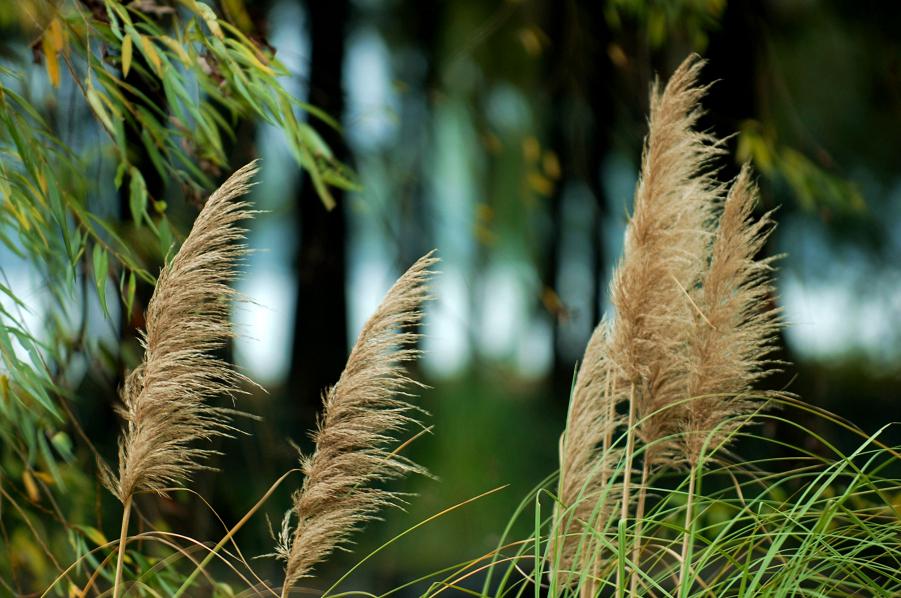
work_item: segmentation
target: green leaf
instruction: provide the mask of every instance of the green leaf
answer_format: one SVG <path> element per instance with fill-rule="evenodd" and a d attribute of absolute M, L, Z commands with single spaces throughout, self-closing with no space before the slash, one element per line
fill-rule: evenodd
<path fill-rule="evenodd" d="M 137 168 L 131 167 L 129 171 L 130 175 L 129 198 L 129 203 L 132 216 L 136 225 L 140 227 L 142 219 L 146 216 L 147 200 L 147 190 L 145 181 L 141 173 Z"/>
<path fill-rule="evenodd" d="M 130 318 L 132 313 L 136 289 L 136 278 L 134 273 L 132 270 L 129 274 L 124 294 L 124 299 L 127 317 Z"/>
<path fill-rule="evenodd" d="M 235 593 L 231 586 L 223 582 L 217 582 L 214 587 L 214 598 L 233 598 L 235 595 Z"/>
<path fill-rule="evenodd" d="M 127 163 L 125 161 L 121 161 L 118 165 L 116 171 L 114 179 L 114 184 L 116 189 L 120 189 L 124 175 L 128 167 Z"/>
<path fill-rule="evenodd" d="M 162 218 L 158 227 L 161 253 L 165 259 L 168 259 L 170 253 L 173 247 L 174 241 L 174 237 L 168 219 Z"/>
<path fill-rule="evenodd" d="M 108 273 L 108 253 L 100 245 L 95 244 L 93 250 L 92 258 L 95 282 L 98 295 L 101 305 L 105 315 L 109 316 L 106 298 L 106 280 Z"/>
<path fill-rule="evenodd" d="M 57 431 L 51 438 L 51 443 L 55 449 L 67 459 L 73 458 L 73 442 L 67 433 L 63 431 Z"/>

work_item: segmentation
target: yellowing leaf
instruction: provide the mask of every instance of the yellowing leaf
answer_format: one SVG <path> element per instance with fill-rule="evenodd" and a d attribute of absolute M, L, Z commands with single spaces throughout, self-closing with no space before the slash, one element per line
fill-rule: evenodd
<path fill-rule="evenodd" d="M 191 58 L 185 49 L 183 45 L 176 40 L 166 35 L 160 35 L 159 40 L 177 54 L 180 61 L 186 66 L 190 66 L 192 61 Z"/>
<path fill-rule="evenodd" d="M 129 273 L 125 289 L 123 293 L 123 297 L 125 304 L 127 316 L 130 320 L 133 308 L 136 289 L 136 279 L 133 271 Z"/>
<path fill-rule="evenodd" d="M 235 43 L 231 45 L 235 50 L 239 52 L 244 56 L 259 69 L 272 76 L 276 76 L 272 68 L 262 62 L 257 53 L 238 43 Z"/>
<path fill-rule="evenodd" d="M 56 53 L 61 52 L 64 47 L 64 32 L 61 21 L 58 16 L 50 22 L 47 34 L 51 40 L 52 47 Z"/>
<path fill-rule="evenodd" d="M 121 52 L 122 70 L 123 76 L 127 77 L 131 66 L 133 47 L 133 42 L 131 36 L 125 36 L 122 43 Z"/>
<path fill-rule="evenodd" d="M 201 3 L 196 3 L 195 5 L 198 12 L 203 19 L 213 35 L 220 39 L 224 39 L 224 36 L 216 15 L 214 11 L 208 5 Z"/>
<path fill-rule="evenodd" d="M 58 87 L 60 82 L 60 74 L 58 58 L 58 53 L 54 47 L 54 42 L 49 28 L 42 38 L 42 48 L 44 55 L 44 60 L 47 73 L 53 87 Z"/>
<path fill-rule="evenodd" d="M 30 232 L 31 228 L 31 225 L 24 212 L 13 204 L 7 204 L 8 209 L 12 212 L 15 217 L 25 232 Z"/>
<path fill-rule="evenodd" d="M 534 191 L 543 196 L 552 196 L 554 186 L 551 180 L 537 172 L 530 172 L 527 176 L 527 182 L 529 187 Z"/>
<path fill-rule="evenodd" d="M 33 476 L 39 479 L 48 485 L 52 485 L 54 482 L 52 475 L 50 473 L 42 471 L 33 471 Z"/>
<path fill-rule="evenodd" d="M 533 27 L 528 27 L 520 30 L 518 34 L 519 40 L 526 52 L 528 54 L 532 57 L 537 57 L 542 53 L 543 45 L 542 39 L 537 29 Z"/>
<path fill-rule="evenodd" d="M 483 137 L 483 142 L 485 146 L 487 151 L 492 154 L 499 154 L 503 148 L 503 144 L 496 134 L 491 132 L 487 132 Z"/>
<path fill-rule="evenodd" d="M 561 168 L 559 159 L 555 152 L 548 150 L 543 154 L 542 162 L 543 170 L 548 177 L 555 180 L 560 178 L 561 174 Z"/>
<path fill-rule="evenodd" d="M 154 45 L 151 39 L 145 36 L 141 36 L 141 38 L 143 53 L 151 64 L 158 75 L 162 77 L 162 63 L 161 58 Z"/>
<path fill-rule="evenodd" d="M 83 533 L 85 537 L 94 542 L 97 546 L 101 546 L 107 544 L 108 540 L 103 533 L 94 527 L 81 525 L 74 526 Z"/>
<path fill-rule="evenodd" d="M 477 220 L 484 222 L 490 222 L 494 220 L 495 214 L 494 210 L 491 206 L 486 203 L 481 202 L 476 205 L 475 213 Z"/>
<path fill-rule="evenodd" d="M 37 485 L 29 470 L 24 470 L 22 476 L 22 481 L 29 499 L 35 503 L 40 501 L 40 493 Z"/>
<path fill-rule="evenodd" d="M 568 310 L 557 292 L 551 287 L 545 286 L 542 290 L 540 297 L 541 301 L 548 312 L 557 318 L 564 319 L 568 316 Z"/>

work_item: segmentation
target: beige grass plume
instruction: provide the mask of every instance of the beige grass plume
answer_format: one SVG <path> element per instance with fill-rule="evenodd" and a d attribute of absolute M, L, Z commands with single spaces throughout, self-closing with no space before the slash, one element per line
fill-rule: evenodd
<path fill-rule="evenodd" d="M 627 226 L 623 257 L 615 270 L 611 284 L 611 300 L 616 312 L 611 337 L 609 358 L 615 365 L 613 394 L 628 393 L 628 413 L 620 519 L 627 519 L 631 511 L 633 466 L 637 439 L 645 443 L 635 511 L 635 536 L 632 555 L 633 562 L 640 560 L 642 524 L 649 477 L 653 466 L 670 461 L 678 449 L 674 441 L 673 413 L 667 410 L 684 398 L 684 351 L 691 315 L 688 294 L 699 282 L 707 263 L 708 224 L 723 187 L 716 180 L 710 162 L 724 151 L 712 135 L 694 130 L 702 111 L 699 103 L 707 88 L 696 83 L 704 61 L 693 55 L 686 59 L 673 74 L 661 94 L 656 83 L 651 92 L 649 127 L 631 218 Z M 638 577 L 633 568 L 629 585 L 634 594 Z M 622 587 L 621 570 L 617 568 L 617 587 Z"/>
<path fill-rule="evenodd" d="M 759 409 L 766 394 L 752 389 L 756 381 L 772 372 L 774 364 L 770 359 L 780 324 L 779 309 L 773 306 L 772 258 L 755 259 L 775 227 L 770 212 L 755 221 L 752 213 L 757 202 L 757 190 L 751 179 L 750 169 L 746 164 L 728 192 L 712 246 L 710 264 L 699 287 L 693 292 L 696 310 L 688 337 L 686 394 L 690 399 L 681 410 L 682 456 L 692 466 L 698 458 L 706 441 L 711 449 L 721 446 L 741 423 L 741 416 Z"/>
<path fill-rule="evenodd" d="M 678 459 L 689 466 L 689 482 L 684 517 L 684 528 L 677 587 L 690 576 L 696 476 L 702 451 L 712 452 L 731 440 L 733 433 L 747 421 L 747 416 L 764 406 L 763 400 L 775 393 L 752 390 L 754 382 L 772 371 L 774 364 L 769 357 L 774 349 L 776 334 L 781 324 L 778 308 L 772 307 L 771 298 L 774 291 L 771 275 L 773 258 L 754 260 L 774 228 L 770 212 L 755 222 L 752 216 L 758 193 L 751 180 L 749 167 L 745 165 L 727 195 L 712 245 L 709 266 L 689 302 L 695 311 L 691 324 L 686 327 L 685 376 L 685 393 L 687 401 L 680 405 L 675 418 L 681 450 Z"/>
<path fill-rule="evenodd" d="M 559 455 L 560 467 L 558 490 L 558 501 L 554 515 L 555 532 L 554 545 L 550 552 L 558 583 L 566 587 L 575 582 L 584 566 L 593 564 L 592 558 L 596 550 L 587 532 L 588 526 L 601 531 L 617 502 L 619 485 L 612 480 L 613 471 L 622 454 L 621 450 L 614 449 L 612 442 L 615 431 L 623 422 L 616 406 L 626 398 L 612 393 L 613 372 L 609 354 L 609 323 L 603 320 L 595 329 L 586 348 L 572 391 L 564 434 L 561 438 Z"/>
<path fill-rule="evenodd" d="M 140 338 L 145 351 L 143 362 L 128 375 L 120 395 L 122 402 L 119 412 L 127 424 L 119 444 L 119 475 L 109 486 L 123 502 L 137 490 L 162 492 L 164 488 L 182 483 L 193 471 L 204 468 L 202 461 L 212 451 L 195 445 L 196 441 L 230 434 L 230 410 L 209 405 L 207 400 L 222 395 L 235 395 L 245 378 L 230 365 L 212 354 L 234 336 L 230 322 L 230 306 L 236 292 L 230 287 L 240 260 L 248 251 L 242 242 L 244 231 L 238 223 L 253 216 L 248 203 L 236 200 L 247 192 L 250 180 L 257 170 L 256 163 L 250 163 L 234 173 L 206 202 L 181 248 L 162 270 L 146 312 L 146 329 Z"/>
<path fill-rule="evenodd" d="M 709 236 L 707 225 L 722 189 L 710 167 L 711 160 L 723 152 L 715 138 L 694 128 L 701 113 L 699 101 L 707 89 L 696 82 L 704 62 L 692 55 L 677 68 L 661 94 L 655 84 L 651 94 L 649 131 L 642 159 L 641 173 L 634 200 L 633 213 L 626 231 L 624 254 L 612 277 L 611 298 L 616 314 L 613 326 L 610 352 L 621 377 L 619 383 L 631 388 L 636 410 L 634 421 L 642 420 L 638 433 L 648 443 L 666 436 L 669 419 L 667 414 L 649 415 L 684 396 L 684 386 L 677 370 L 677 353 L 682 350 L 684 339 L 672 333 L 684 329 L 683 323 L 691 318 L 690 307 L 685 301 L 686 293 L 698 284 L 706 263 Z"/>
<path fill-rule="evenodd" d="M 146 328 L 140 339 L 145 351 L 142 363 L 128 375 L 120 394 L 122 404 L 118 411 L 127 424 L 119 443 L 119 466 L 118 477 L 101 467 L 101 476 L 105 485 L 123 502 L 124 508 L 113 596 L 118 597 L 132 498 L 137 491 L 163 492 L 167 487 L 182 484 L 194 471 L 205 468 L 203 460 L 214 451 L 196 445 L 196 441 L 231 435 L 233 429 L 230 424 L 231 409 L 210 406 L 208 400 L 223 394 L 234 397 L 245 378 L 230 365 L 212 354 L 234 336 L 230 321 L 230 306 L 236 292 L 230 287 L 240 261 L 248 252 L 243 243 L 244 232 L 239 223 L 253 216 L 248 203 L 237 199 L 246 193 L 257 169 L 255 162 L 241 168 L 210 196 L 177 254 L 162 269 L 146 312 Z"/>
<path fill-rule="evenodd" d="M 418 260 L 389 290 L 378 309 L 365 324 L 350 354 L 345 368 L 336 385 L 327 391 L 319 424 L 313 436 L 316 446 L 312 455 L 300 460 L 305 479 L 302 487 L 294 496 L 293 515 L 298 519 L 293 533 L 287 530 L 277 551 L 287 562 L 283 596 L 334 550 L 347 545 L 353 532 L 370 520 L 384 507 L 398 504 L 402 497 L 394 492 L 373 486 L 381 482 L 424 470 L 410 461 L 392 452 L 396 435 L 405 425 L 415 422 L 415 409 L 404 389 L 415 383 L 405 374 L 405 364 L 420 355 L 414 344 L 418 336 L 413 329 L 420 320 L 422 303 L 427 299 L 427 281 L 437 260 L 430 253 Z"/>
<path fill-rule="evenodd" d="M 584 518 L 598 502 L 575 507 L 579 491 L 598 494 L 598 489 L 620 454 L 607 450 L 613 431 L 622 423 L 615 407 L 624 400 L 629 402 L 620 507 L 621 520 L 632 514 L 631 484 L 637 446 L 643 446 L 643 458 L 634 513 L 629 591 L 634 596 L 638 588 L 644 508 L 652 467 L 689 465 L 689 480 L 678 588 L 689 568 L 695 475 L 705 441 L 714 449 L 727 442 L 746 416 L 758 408 L 769 394 L 751 390 L 755 382 L 773 369 L 770 357 L 779 323 L 778 310 L 772 306 L 771 259 L 754 260 L 774 227 L 769 214 L 754 222 L 752 215 L 757 195 L 746 166 L 730 188 L 717 182 L 711 160 L 724 151 L 713 136 L 695 130 L 700 113 L 699 101 L 707 89 L 696 82 L 703 62 L 693 55 L 675 71 L 662 93 L 652 89 L 649 129 L 632 216 L 627 227 L 623 256 L 614 273 L 610 294 L 617 314 L 607 333 L 602 323 L 591 339 L 574 391 L 561 450 L 560 501 Z M 584 569 L 564 546 L 562 565 Z M 597 583 L 590 575 L 581 595 L 595 596 Z M 624 587 L 621 570 L 617 569 L 618 596 Z"/>
<path fill-rule="evenodd" d="M 620 517 L 625 520 L 631 512 L 633 467 L 637 440 L 645 445 L 636 505 L 632 561 L 639 561 L 641 550 L 641 531 L 648 482 L 652 467 L 674 462 L 679 449 L 677 438 L 678 407 L 685 398 L 687 373 L 685 353 L 697 311 L 691 300 L 695 289 L 701 284 L 709 262 L 710 224 L 725 187 L 717 181 L 711 161 L 725 151 L 715 137 L 695 129 L 701 113 L 700 101 L 708 88 L 696 83 L 704 61 L 692 55 L 676 69 L 661 93 L 656 82 L 651 92 L 649 130 L 642 157 L 641 172 L 634 199 L 632 216 L 627 226 L 623 256 L 613 274 L 611 298 L 616 314 L 610 334 L 607 357 L 611 372 L 609 397 L 628 397 L 628 417 Z M 636 592 L 638 575 L 632 570 L 629 591 Z M 617 587 L 623 587 L 621 576 L 617 569 Z"/>

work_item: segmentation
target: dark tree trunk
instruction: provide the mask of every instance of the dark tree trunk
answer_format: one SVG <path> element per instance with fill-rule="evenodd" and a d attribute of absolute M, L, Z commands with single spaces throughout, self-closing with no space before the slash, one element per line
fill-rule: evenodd
<path fill-rule="evenodd" d="M 701 75 L 702 82 L 714 82 L 703 102 L 707 112 L 701 128 L 711 127 L 718 138 L 725 138 L 734 134 L 744 120 L 760 118 L 757 83 L 758 79 L 757 67 L 760 35 L 759 27 L 763 17 L 761 4 L 746 0 L 736 0 L 728 3 L 722 19 L 721 28 L 711 35 L 709 47 L 704 54 L 707 63 Z M 733 178 L 738 171 L 734 160 L 724 160 L 726 167 L 722 173 L 725 178 Z M 733 140 L 729 156 L 735 156 Z"/>
<path fill-rule="evenodd" d="M 403 178 L 409 182 L 403 183 L 400 192 L 402 214 L 400 220 L 404 225 L 399 240 L 400 271 L 407 268 L 426 252 L 435 248 L 429 244 L 433 236 L 429 229 L 428 192 L 424 174 L 427 168 L 428 153 L 431 141 L 431 96 L 439 84 L 439 75 L 437 50 L 440 22 L 443 10 L 436 7 L 425 9 L 417 3 L 404 5 L 400 10 L 404 39 L 411 39 L 413 45 L 421 50 L 426 63 L 426 71 L 416 92 L 406 95 L 402 114 L 408 115 L 401 125 L 401 135 L 404 143 L 416 158 L 409 162 L 411 176 Z"/>
<path fill-rule="evenodd" d="M 607 55 L 607 48 L 610 42 L 610 34 L 606 26 L 602 3 L 594 2 L 586 5 L 583 21 L 592 37 L 587 61 L 583 70 L 584 80 L 584 95 L 593 119 L 593 126 L 588 129 L 587 137 L 582 139 L 584 163 L 581 173 L 595 202 L 592 225 L 592 265 L 593 269 L 592 290 L 593 325 L 597 324 L 603 316 L 603 299 L 606 292 L 605 283 L 608 266 L 604 251 L 603 220 L 609 204 L 602 184 L 601 169 L 610 148 L 611 136 L 614 120 L 614 105 L 612 91 L 613 67 Z"/>
<path fill-rule="evenodd" d="M 346 223 L 341 192 L 335 191 L 336 207 L 330 211 L 325 208 L 310 179 L 306 175 L 296 204 L 297 226 L 300 232 L 300 247 L 296 265 L 298 285 L 289 384 L 289 393 L 295 422 L 308 427 L 319 407 L 322 389 L 337 382 L 347 356 L 347 338 L 345 276 L 345 235 Z M 342 78 L 345 49 L 345 32 L 350 4 L 345 0 L 331 0 L 327 2 L 313 0 L 307 3 L 308 26 L 311 38 L 309 92 L 309 101 L 337 119 L 341 118 L 344 108 Z M 339 134 L 331 128 L 313 123 L 339 160 L 346 160 L 347 153 Z"/>
<path fill-rule="evenodd" d="M 556 289 L 559 267 L 561 241 L 566 233 L 562 216 L 562 194 L 567 183 L 584 184 L 593 196 L 594 203 L 591 207 L 591 254 L 588 259 L 592 270 L 590 290 L 590 318 L 593 324 L 599 320 L 605 273 L 601 226 L 606 203 L 600 178 L 600 166 L 608 149 L 610 125 L 613 113 L 609 90 L 612 73 L 606 51 L 609 38 L 599 2 L 586 6 L 570 0 L 557 5 L 552 3 L 549 7 L 551 54 L 548 60 L 552 110 L 557 113 L 550 120 L 550 144 L 558 153 L 563 170 L 563 178 L 552 200 L 552 234 L 548 241 L 544 281 L 547 286 Z M 552 382 L 555 397 L 562 402 L 567 402 L 574 364 L 560 349 L 560 321 L 555 321 L 553 329 L 554 355 Z M 585 342 L 591 330 L 586 330 Z"/>
<path fill-rule="evenodd" d="M 761 31 L 766 19 L 765 6 L 749 0 L 736 0 L 728 3 L 719 33 L 711 38 L 710 46 L 705 55 L 709 61 L 702 76 L 705 81 L 716 81 L 704 103 L 708 110 L 708 126 L 712 126 L 717 136 L 721 138 L 735 133 L 745 119 L 762 119 L 765 108 L 761 101 L 765 98 L 758 86 L 761 80 L 759 46 L 754 42 L 765 37 Z M 766 432 L 785 443 L 825 454 L 824 447 L 818 443 L 812 446 L 810 437 L 794 426 L 777 423 L 768 424 Z M 768 379 L 765 383 L 770 388 L 787 388 L 803 396 L 815 394 L 806 392 L 812 385 L 810 381 L 800 378 L 794 383 L 795 367 L 789 366 L 782 372 Z M 794 361 L 784 335 L 780 333 L 778 351 L 771 357 L 789 363 Z M 739 165 L 730 161 L 723 170 L 722 177 L 727 179 L 736 176 Z M 783 450 L 782 456 L 797 456 L 796 451 Z M 815 419 L 810 424 L 815 426 L 822 421 Z M 772 245 L 763 251 L 773 252 Z M 789 463 L 788 468 L 798 465 Z"/>

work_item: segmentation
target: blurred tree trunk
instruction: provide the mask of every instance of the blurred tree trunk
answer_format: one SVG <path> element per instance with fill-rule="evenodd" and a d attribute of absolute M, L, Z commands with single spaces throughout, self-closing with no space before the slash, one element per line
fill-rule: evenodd
<path fill-rule="evenodd" d="M 560 262 L 560 246 L 566 233 L 562 216 L 563 194 L 568 184 L 581 184 L 587 188 L 594 200 L 591 210 L 590 234 L 591 254 L 588 258 L 592 273 L 589 302 L 591 306 L 590 321 L 594 324 L 600 319 L 605 273 L 601 225 L 607 202 L 601 185 L 600 168 L 608 149 L 613 110 L 609 89 L 612 72 L 606 50 L 609 38 L 600 3 L 581 4 L 573 0 L 568 0 L 558 5 L 552 2 L 548 7 L 548 28 L 551 46 L 548 64 L 548 76 L 551 86 L 550 108 L 556 113 L 551 117 L 549 134 L 551 146 L 558 154 L 562 168 L 562 178 L 552 199 L 551 215 L 553 232 L 549 242 L 544 281 L 546 286 L 556 289 Z M 559 317 L 553 327 L 554 354 L 552 376 L 554 394 L 560 402 L 567 402 L 574 364 L 567 354 L 561 352 Z M 584 331 L 587 344 L 590 328 Z"/>
<path fill-rule="evenodd" d="M 401 21 L 400 27 L 403 40 L 421 51 L 425 64 L 425 72 L 416 90 L 412 93 L 403 94 L 401 114 L 405 115 L 401 124 L 401 138 L 413 158 L 407 163 L 409 176 L 404 176 L 400 191 L 402 215 L 401 220 L 405 226 L 399 232 L 399 270 L 403 271 L 426 252 L 434 248 L 430 243 L 434 233 L 429 230 L 430 222 L 428 210 L 428 186 L 424 178 L 431 144 L 432 96 L 440 84 L 438 68 L 437 43 L 443 7 L 424 8 L 418 2 L 401 4 L 398 8 Z"/>
<path fill-rule="evenodd" d="M 706 56 L 708 60 L 703 76 L 703 80 L 716 81 L 704 102 L 708 110 L 709 123 L 718 138 L 724 138 L 735 133 L 746 119 L 765 119 L 765 91 L 760 88 L 760 49 L 755 40 L 766 39 L 762 28 L 767 18 L 765 5 L 749 0 L 735 0 L 729 2 L 724 13 L 720 30 L 712 35 Z M 793 446 L 801 446 L 814 451 L 823 449 L 822 445 L 812 446 L 810 437 L 795 427 L 774 423 L 768 433 Z M 787 388 L 804 396 L 816 396 L 803 387 L 807 381 L 800 379 L 792 385 L 795 371 L 790 367 L 764 382 L 770 388 Z M 786 342 L 784 333 L 780 332 L 778 349 L 772 358 L 790 363 L 795 361 Z M 721 177 L 728 180 L 738 174 L 738 163 L 727 162 Z M 784 450 L 784 456 L 795 455 L 792 450 Z M 771 297 L 772 302 L 778 302 L 778 297 Z M 812 424 L 822 423 L 818 417 Z M 772 252 L 772 245 L 763 250 Z"/>
<path fill-rule="evenodd" d="M 336 208 L 327 211 L 306 174 L 296 202 L 297 225 L 300 235 L 300 246 L 296 264 L 297 272 L 297 292 L 289 384 L 295 419 L 305 426 L 311 424 L 319 407 L 322 389 L 337 382 L 347 356 L 347 305 L 345 289 L 345 221 L 343 194 L 335 189 Z M 306 3 L 310 44 L 309 101 L 337 119 L 341 118 L 344 108 L 342 79 L 345 50 L 345 37 L 349 6 L 348 0 L 331 0 L 327 2 L 312 0 Z M 339 160 L 346 161 L 347 151 L 340 134 L 328 127 L 313 123 Z"/>
<path fill-rule="evenodd" d="M 592 264 L 594 276 L 592 280 L 592 322 L 595 326 L 603 316 L 603 299 L 606 292 L 605 283 L 608 266 L 604 251 L 603 222 L 609 203 L 602 184 L 601 168 L 610 149 L 611 135 L 615 120 L 612 88 L 613 70 L 607 51 L 611 39 L 600 2 L 586 4 L 583 20 L 589 32 L 593 32 L 587 59 L 583 59 L 584 91 L 585 100 L 593 117 L 593 126 L 588 129 L 576 129 L 576 134 L 588 135 L 581 140 L 584 148 L 584 162 L 579 173 L 584 179 L 595 202 L 592 223 Z"/>

